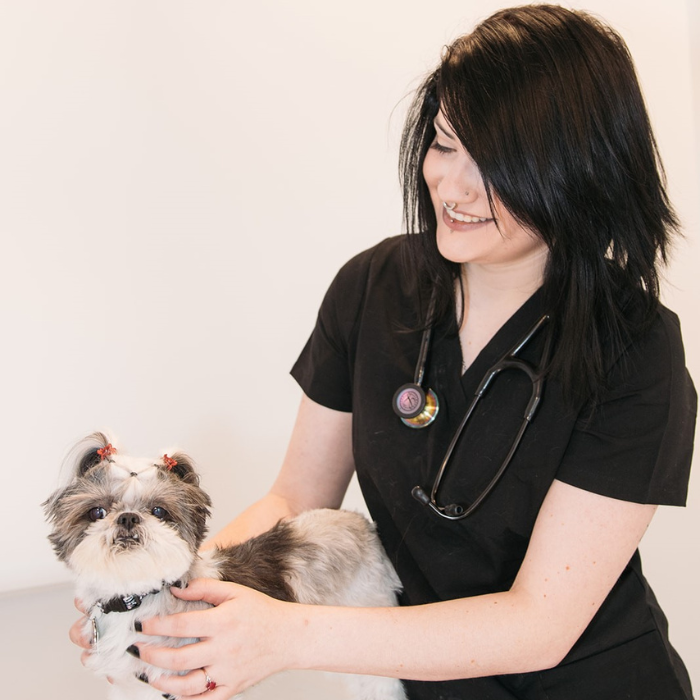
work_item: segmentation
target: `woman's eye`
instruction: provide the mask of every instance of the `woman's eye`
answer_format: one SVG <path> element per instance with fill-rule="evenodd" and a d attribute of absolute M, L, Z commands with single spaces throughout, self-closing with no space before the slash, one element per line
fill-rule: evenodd
<path fill-rule="evenodd" d="M 162 520 L 164 519 L 168 516 L 168 512 L 163 508 L 158 506 L 153 508 L 151 512 L 153 516 L 157 518 Z"/>
<path fill-rule="evenodd" d="M 441 144 L 435 139 L 432 143 L 430 147 L 436 151 L 440 153 L 450 153 L 455 149 L 448 147 Z"/>
<path fill-rule="evenodd" d="M 96 507 L 91 509 L 88 513 L 88 517 L 89 517 L 91 521 L 95 521 L 100 520 L 105 518 L 108 512 L 104 508 L 100 507 Z"/>

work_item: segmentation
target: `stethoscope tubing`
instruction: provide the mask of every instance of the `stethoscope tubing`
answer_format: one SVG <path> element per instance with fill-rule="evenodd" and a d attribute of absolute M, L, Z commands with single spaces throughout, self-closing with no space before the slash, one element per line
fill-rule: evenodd
<path fill-rule="evenodd" d="M 419 354 L 414 375 L 414 383 L 420 387 L 422 387 L 430 344 L 432 333 L 432 327 L 428 326 L 424 331 L 422 336 Z M 436 294 L 433 292 L 429 303 L 426 323 L 432 323 L 436 302 Z"/>
<path fill-rule="evenodd" d="M 429 499 L 423 488 L 416 486 L 412 491 L 412 495 L 423 504 L 442 517 L 452 521 L 461 520 L 472 514 L 492 492 L 502 478 L 539 406 L 542 397 L 545 373 L 550 353 L 552 340 L 551 335 L 547 337 L 539 368 L 535 368 L 528 362 L 517 357 L 517 353 L 523 348 L 549 319 L 549 315 L 544 315 L 538 321 L 518 343 L 512 348 L 487 372 L 475 391 L 474 396 L 447 449 L 433 484 Z M 478 497 L 466 508 L 457 504 L 439 505 L 437 497 L 441 483 L 453 453 L 479 401 L 485 394 L 496 376 L 507 369 L 516 369 L 524 372 L 532 382 L 531 396 L 523 416 L 523 420 L 503 462 L 494 476 Z M 422 380 L 425 367 L 421 367 L 420 375 Z M 423 343 L 419 355 L 423 356 Z"/>

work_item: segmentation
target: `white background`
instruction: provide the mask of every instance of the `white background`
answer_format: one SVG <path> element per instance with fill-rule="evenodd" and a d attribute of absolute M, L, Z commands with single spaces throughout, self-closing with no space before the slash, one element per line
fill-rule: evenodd
<path fill-rule="evenodd" d="M 358 0 L 352 4 L 322 0 L 192 1 L 179 0 L 0 0 L 0 420 L 3 486 L 0 492 L 0 530 L 5 554 L 0 565 L 0 614 L 32 601 L 32 587 L 65 583 L 68 573 L 52 558 L 40 504 L 58 484 L 61 459 L 75 441 L 98 428 L 113 429 L 128 452 L 156 455 L 176 443 L 197 459 L 215 504 L 215 529 L 267 490 L 281 460 L 301 393 L 287 373 L 311 330 L 322 295 L 339 266 L 353 254 L 400 230 L 401 206 L 396 169 L 398 139 L 408 94 L 439 58 L 441 47 L 505 3 L 494 0 Z M 686 239 L 677 246 L 664 298 L 681 315 L 690 370 L 700 384 L 700 332 L 697 327 L 700 214 L 697 168 L 700 91 L 700 13 L 695 0 L 592 0 L 571 4 L 602 15 L 625 36 L 635 57 L 669 177 L 670 192 L 685 225 Z M 673 641 L 700 683 L 700 660 L 693 649 L 700 618 L 696 597 L 700 560 L 700 507 L 696 477 L 687 510 L 665 509 L 657 515 L 643 546 L 647 574 L 669 616 Z M 1 656 L 16 672 L 28 654 L 20 647 Z M 349 505 L 360 503 L 354 490 Z"/>

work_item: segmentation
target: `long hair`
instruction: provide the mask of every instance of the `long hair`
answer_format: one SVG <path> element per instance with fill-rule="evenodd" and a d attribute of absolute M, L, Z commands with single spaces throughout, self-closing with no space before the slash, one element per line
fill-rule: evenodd
<path fill-rule="evenodd" d="M 428 234 L 410 237 L 414 269 L 420 282 L 437 290 L 434 323 L 454 314 L 454 285 L 460 278 L 460 265 L 441 258 L 435 241 L 436 217 L 422 173 L 424 157 L 436 134 L 432 123 L 440 108 L 458 137 L 477 164 L 490 198 L 496 195 L 519 223 L 539 235 L 549 248 L 542 292 L 557 347 L 548 371 L 562 383 L 566 397 L 575 402 L 596 396 L 604 385 L 606 366 L 620 353 L 625 344 L 651 321 L 659 300 L 658 264 L 666 261 L 671 236 L 680 226 L 666 194 L 664 172 L 631 57 L 624 41 L 614 30 L 587 14 L 552 5 L 531 5 L 499 11 L 448 47 L 439 66 L 418 89 L 407 119 L 401 143 L 400 170 L 404 196 L 404 221 L 407 232 Z M 634 300 L 635 313 L 623 308 Z"/>

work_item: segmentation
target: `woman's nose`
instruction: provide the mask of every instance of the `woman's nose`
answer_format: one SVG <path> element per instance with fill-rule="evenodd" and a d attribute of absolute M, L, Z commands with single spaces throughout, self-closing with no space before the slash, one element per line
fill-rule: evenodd
<path fill-rule="evenodd" d="M 478 193 L 479 179 L 472 164 L 464 162 L 458 162 L 462 159 L 455 159 L 445 171 L 437 187 L 437 191 L 438 195 L 442 201 L 450 203 L 468 203 L 474 201 Z"/>

